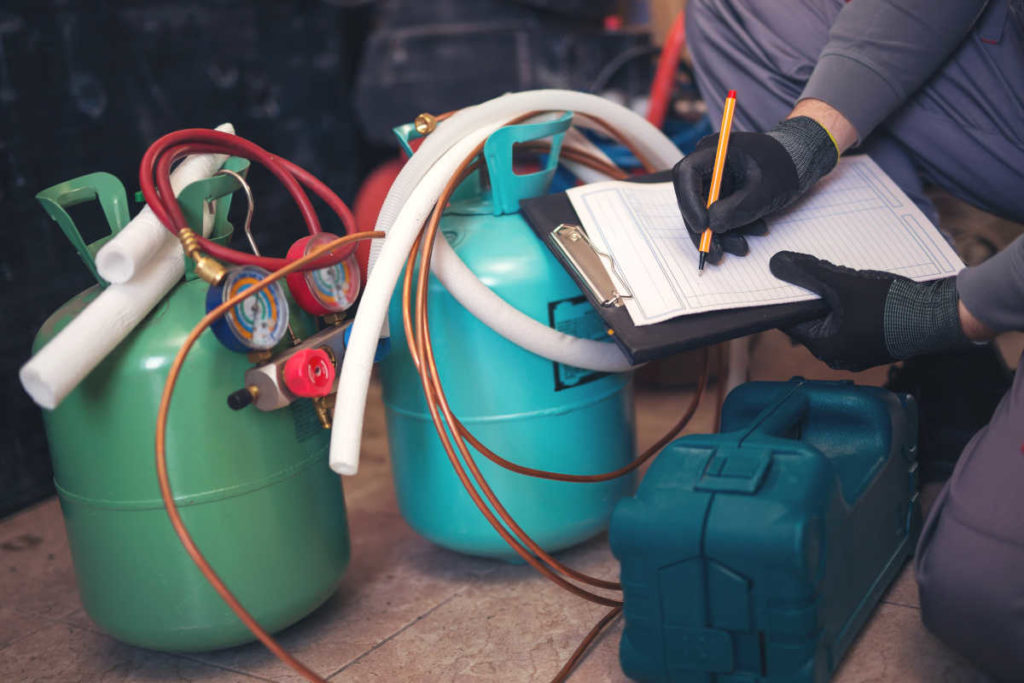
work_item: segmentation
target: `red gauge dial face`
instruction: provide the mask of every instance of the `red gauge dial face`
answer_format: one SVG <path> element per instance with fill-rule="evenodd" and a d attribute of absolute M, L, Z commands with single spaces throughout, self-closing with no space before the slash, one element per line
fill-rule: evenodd
<path fill-rule="evenodd" d="M 355 303 L 361 289 L 361 277 L 355 252 L 343 260 L 327 267 L 296 274 L 290 275 L 288 281 L 293 294 L 304 310 L 317 315 L 332 313 L 339 313 L 348 309 Z M 328 233 L 319 233 L 297 242 L 289 252 L 289 258 L 293 258 L 300 254 L 305 255 L 336 239 L 336 236 Z"/>

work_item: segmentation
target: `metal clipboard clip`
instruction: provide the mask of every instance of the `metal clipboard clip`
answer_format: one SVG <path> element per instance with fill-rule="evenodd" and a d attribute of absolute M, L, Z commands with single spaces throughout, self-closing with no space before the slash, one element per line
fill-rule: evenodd
<path fill-rule="evenodd" d="M 584 230 L 580 226 L 569 224 L 559 224 L 550 234 L 552 241 L 586 284 L 603 307 L 620 307 L 624 305 L 624 300 L 634 298 L 626 287 L 616 283 L 614 260 L 608 255 L 595 249 Z"/>

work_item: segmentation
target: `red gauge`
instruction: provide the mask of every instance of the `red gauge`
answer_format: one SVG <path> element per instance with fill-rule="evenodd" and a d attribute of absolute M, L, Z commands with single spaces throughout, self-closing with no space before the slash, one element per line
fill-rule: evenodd
<path fill-rule="evenodd" d="M 302 309 L 314 315 L 324 315 L 342 312 L 352 306 L 358 296 L 361 286 L 361 277 L 356 256 L 354 253 L 337 263 L 321 269 L 292 273 L 287 276 L 287 282 L 290 290 L 296 301 Z M 302 256 L 336 239 L 336 235 L 324 232 L 302 238 L 293 244 L 287 254 L 287 259 L 292 260 Z"/>

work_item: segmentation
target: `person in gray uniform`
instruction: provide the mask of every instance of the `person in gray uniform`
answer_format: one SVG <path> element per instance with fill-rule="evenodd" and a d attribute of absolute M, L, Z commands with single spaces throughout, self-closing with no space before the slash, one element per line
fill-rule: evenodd
<path fill-rule="evenodd" d="M 923 189 L 927 181 L 982 209 L 1018 221 L 1024 221 L 1024 0 L 775 0 L 689 0 L 687 36 L 699 89 L 712 109 L 720 108 L 728 89 L 739 93 L 720 199 L 708 211 L 705 206 L 718 136 L 706 138 L 672 170 L 679 206 L 695 244 L 706 226 L 715 232 L 709 260 L 747 253 L 746 236 L 764 231 L 763 217 L 791 203 L 834 167 L 840 155 L 851 148 L 870 155 L 935 223 L 938 215 Z M 988 423 L 968 444 L 929 515 L 917 549 L 916 566 L 924 624 L 942 639 L 995 677 L 1024 681 L 1024 468 L 1024 372 L 1020 371 Z M 828 315 L 785 330 L 832 367 L 856 370 L 921 354 L 969 347 L 1005 330 L 1024 330 L 1024 240 L 1022 236 L 994 257 L 951 278 L 925 283 L 882 272 L 852 270 L 802 254 L 780 251 L 769 264 L 775 276 L 819 293 L 830 306 Z"/>

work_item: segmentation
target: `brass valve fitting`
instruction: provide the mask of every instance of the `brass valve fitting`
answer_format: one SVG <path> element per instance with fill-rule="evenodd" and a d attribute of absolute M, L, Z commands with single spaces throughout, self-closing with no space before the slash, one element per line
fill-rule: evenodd
<path fill-rule="evenodd" d="M 429 113 L 424 112 L 417 116 L 414 121 L 414 126 L 417 132 L 422 135 L 426 135 L 433 131 L 436 127 L 437 123 L 436 117 Z"/>
<path fill-rule="evenodd" d="M 190 228 L 186 227 L 179 230 L 179 238 L 186 255 L 194 260 L 196 275 L 210 284 L 219 285 L 227 275 L 227 269 L 215 259 L 204 254 L 200 248 L 197 235 Z"/>

